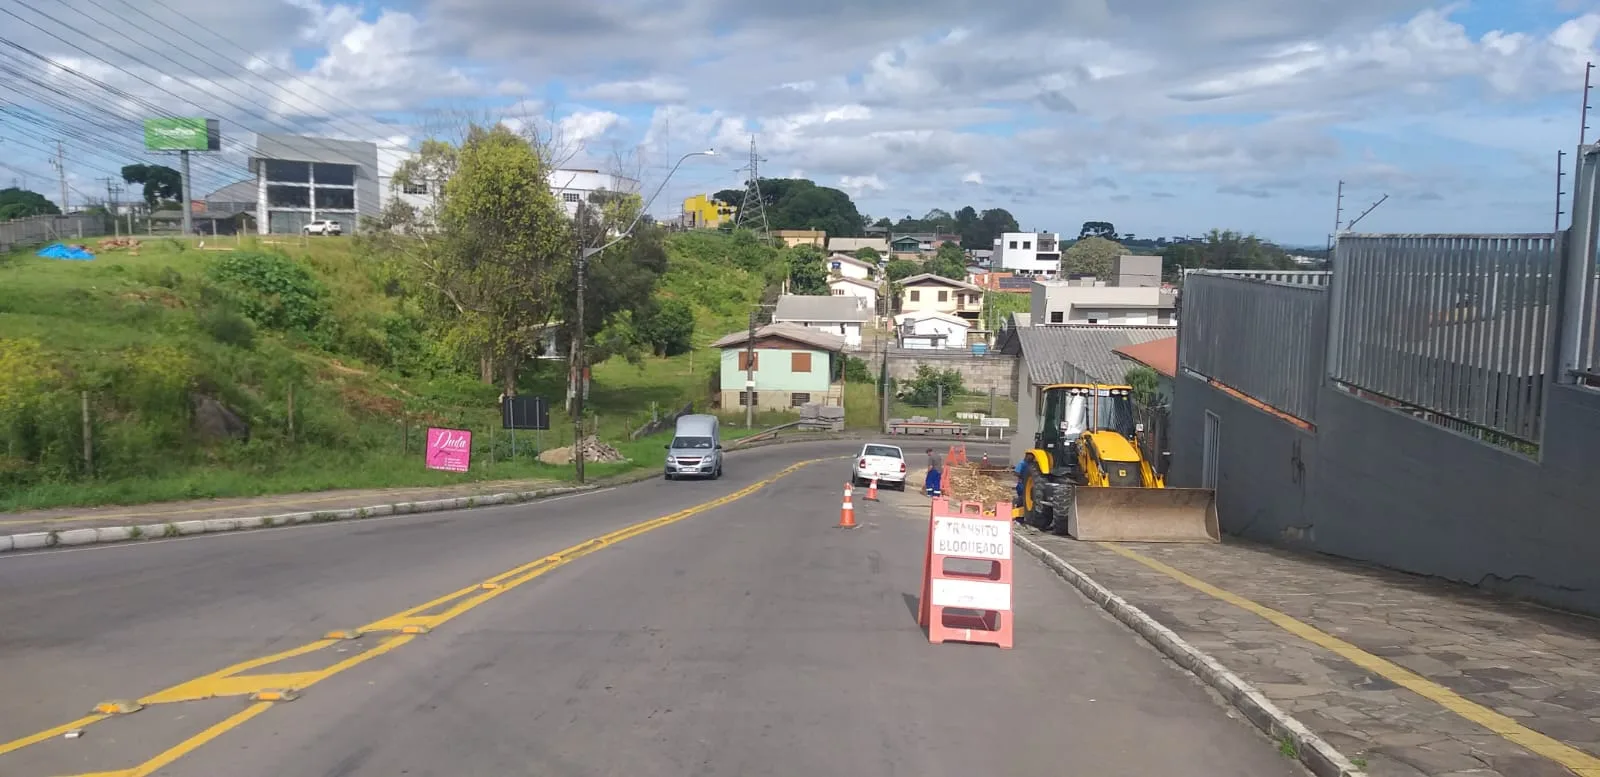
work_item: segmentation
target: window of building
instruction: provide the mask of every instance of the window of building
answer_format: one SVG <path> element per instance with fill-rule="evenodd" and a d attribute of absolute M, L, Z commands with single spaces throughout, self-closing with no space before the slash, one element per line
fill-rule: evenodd
<path fill-rule="evenodd" d="M 269 182 L 300 183 L 310 183 L 311 166 L 308 162 L 268 159 L 263 161 L 265 176 Z"/>
<path fill-rule="evenodd" d="M 1059 324 L 1064 323 L 1064 311 L 1050 311 L 1050 323 L 1055 324 Z"/>
<path fill-rule="evenodd" d="M 1024 241 L 1022 244 L 1022 248 L 1025 250 L 1031 250 L 1032 246 L 1031 241 Z"/>
<path fill-rule="evenodd" d="M 1014 240 L 1009 241 L 1009 248 L 1014 250 L 1018 248 L 1018 242 Z"/>
<path fill-rule="evenodd" d="M 812 370 L 812 354 L 808 352 L 795 352 L 791 354 L 791 371 L 795 373 L 810 373 Z"/>
<path fill-rule="evenodd" d="M 306 186 L 268 184 L 267 190 L 268 208 L 309 208 L 311 204 L 311 188 Z"/>
<path fill-rule="evenodd" d="M 403 185 L 402 189 L 404 194 L 413 195 L 426 195 L 430 192 L 427 182 L 408 182 Z"/>
<path fill-rule="evenodd" d="M 355 189 L 325 188 L 319 185 L 312 187 L 317 209 L 355 210 Z"/>
<path fill-rule="evenodd" d="M 740 352 L 738 355 L 738 369 L 742 371 L 754 369 L 759 369 L 759 353 Z"/>
<path fill-rule="evenodd" d="M 919 290 L 908 290 L 908 300 L 912 302 L 916 302 L 920 301 L 920 294 Z"/>
<path fill-rule="evenodd" d="M 941 290 L 937 294 L 937 301 L 942 303 L 948 301 L 949 293 L 950 292 Z"/>
<path fill-rule="evenodd" d="M 739 395 L 739 405 L 742 407 L 747 407 L 759 402 L 758 392 L 751 392 L 741 391 Z"/>
<path fill-rule="evenodd" d="M 811 398 L 809 393 L 801 392 L 791 393 L 791 407 L 801 407 L 811 403 Z"/>
<path fill-rule="evenodd" d="M 316 163 L 313 170 L 316 185 L 347 186 L 355 186 L 356 170 L 355 165 L 325 163 Z"/>
<path fill-rule="evenodd" d="M 580 195 L 572 192 L 563 193 L 563 201 L 569 203 L 577 203 L 581 201 Z"/>

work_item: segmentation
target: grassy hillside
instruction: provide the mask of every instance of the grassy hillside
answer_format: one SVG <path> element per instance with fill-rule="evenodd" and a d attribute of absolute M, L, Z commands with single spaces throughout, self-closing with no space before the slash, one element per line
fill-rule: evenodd
<path fill-rule="evenodd" d="M 245 240 L 151 240 L 135 256 L 125 251 L 104 252 L 91 262 L 48 260 L 24 252 L 0 257 L 0 509 L 252 494 L 333 488 L 447 483 L 471 479 L 566 478 L 571 469 L 547 467 L 532 459 L 533 432 L 522 432 L 517 459 L 510 459 L 510 440 L 498 428 L 497 389 L 466 374 L 429 334 L 427 316 L 413 296 L 352 238 Z M 708 342 L 744 326 L 746 312 L 767 284 L 773 253 L 723 234 L 674 235 L 659 294 L 688 300 L 696 312 L 695 353 L 631 364 L 617 358 L 595 368 L 590 402 L 602 436 L 646 466 L 657 466 L 661 440 L 624 443 L 629 432 L 647 420 L 653 404 L 663 410 L 708 397 L 718 358 Z M 433 423 L 475 430 L 473 473 L 441 474 L 421 467 L 422 428 Z M 553 430 L 542 435 L 545 448 L 571 443 L 571 423 L 560 411 L 566 364 L 549 360 L 529 371 L 522 390 L 551 399 Z M 224 439 L 205 430 L 225 423 L 213 410 L 220 404 L 248 425 L 248 439 Z M 613 473 L 626 465 L 591 466 L 591 476 Z M 92 464 L 85 460 L 85 397 Z"/>

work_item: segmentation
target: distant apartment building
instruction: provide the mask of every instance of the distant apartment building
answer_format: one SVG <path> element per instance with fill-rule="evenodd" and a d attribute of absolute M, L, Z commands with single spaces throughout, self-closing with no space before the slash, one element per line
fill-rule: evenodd
<path fill-rule="evenodd" d="M 260 234 L 298 234 L 311 221 L 326 220 L 339 222 L 346 234 L 354 234 L 361 216 L 376 216 L 381 210 L 377 145 L 373 143 L 291 135 L 258 134 L 248 160 L 249 169 L 255 176 L 256 225 Z"/>
<path fill-rule="evenodd" d="M 408 160 L 415 158 L 415 153 L 405 149 L 388 147 L 379 149 L 367 143 L 361 145 L 372 147 L 374 176 L 373 214 L 367 214 L 364 206 L 362 215 L 375 215 L 379 196 L 384 204 L 396 198 L 421 211 L 428 211 L 437 200 L 445 181 L 412 179 L 398 185 L 395 176 L 401 166 Z M 546 174 L 547 184 L 569 218 L 575 217 L 580 202 L 588 201 L 591 195 L 601 191 L 630 194 L 639 193 L 639 182 L 625 176 L 603 173 L 597 169 L 552 169 Z M 365 202 L 367 198 L 358 190 L 358 201 Z M 353 223 L 346 226 L 346 234 L 353 233 Z M 322 143 L 322 139 L 300 139 Z"/>
<path fill-rule="evenodd" d="M 1174 290 L 1162 287 L 1160 280 L 1161 257 L 1123 256 L 1114 261 L 1110 282 L 1092 278 L 1065 280 L 1038 280 L 1031 285 L 1030 320 L 1033 325 L 1084 325 L 1176 327 L 1177 294 Z"/>
<path fill-rule="evenodd" d="M 1061 258 L 1060 242 L 1057 233 L 1020 232 L 1016 233 L 1004 233 L 995 239 L 990 266 L 997 271 L 1007 271 L 1017 276 L 1041 278 L 1053 278 L 1058 274 Z"/>
<path fill-rule="evenodd" d="M 691 229 L 715 229 L 734 218 L 737 211 L 735 207 L 712 199 L 711 195 L 697 194 L 684 200 L 682 206 L 682 226 Z"/>
<path fill-rule="evenodd" d="M 638 193 L 640 184 L 637 180 L 592 169 L 554 169 L 547 174 L 548 185 L 570 217 L 576 217 L 579 204 L 588 201 L 591 195 L 598 192 L 624 193 L 629 194 Z"/>

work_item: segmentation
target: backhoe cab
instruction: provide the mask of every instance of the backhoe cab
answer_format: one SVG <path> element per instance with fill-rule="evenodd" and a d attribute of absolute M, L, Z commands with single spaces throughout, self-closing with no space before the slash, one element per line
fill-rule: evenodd
<path fill-rule="evenodd" d="M 1167 489 L 1164 481 L 1169 457 L 1165 450 L 1146 452 L 1139 436 L 1145 431 L 1136 421 L 1130 385 L 1056 384 L 1039 389 L 1040 418 L 1034 449 L 1025 454 L 1018 511 L 1028 525 L 1085 540 L 1138 541 L 1217 542 L 1220 538 L 1212 491 L 1203 489 Z"/>

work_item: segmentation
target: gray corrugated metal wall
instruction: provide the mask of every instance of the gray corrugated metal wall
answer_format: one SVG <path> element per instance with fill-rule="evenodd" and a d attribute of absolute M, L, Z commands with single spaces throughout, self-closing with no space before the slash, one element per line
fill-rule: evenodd
<path fill-rule="evenodd" d="M 1292 286 L 1229 275 L 1196 272 L 1186 275 L 1180 316 L 1179 367 L 1215 380 L 1294 416 L 1314 420 L 1317 391 L 1323 380 L 1327 334 L 1328 296 L 1324 288 L 1309 284 Z"/>

